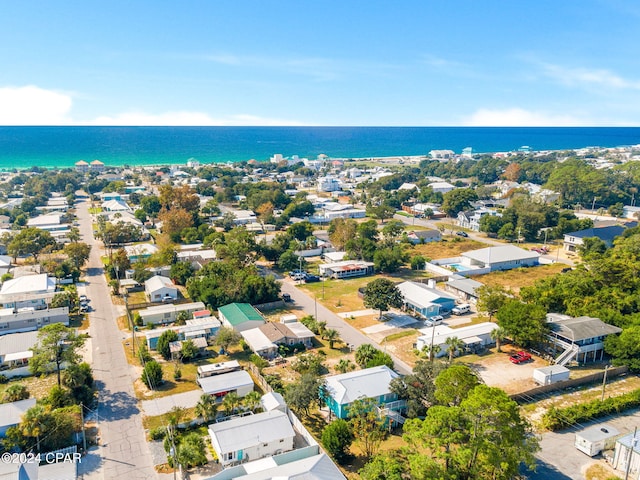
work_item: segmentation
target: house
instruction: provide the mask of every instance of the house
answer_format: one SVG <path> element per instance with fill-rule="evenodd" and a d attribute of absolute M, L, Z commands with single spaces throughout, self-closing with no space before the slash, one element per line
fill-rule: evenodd
<path fill-rule="evenodd" d="M 182 351 L 183 345 L 185 341 L 192 341 L 197 350 L 196 356 L 199 356 L 205 353 L 208 344 L 206 339 L 202 337 L 196 337 L 191 339 L 185 340 L 180 340 L 174 341 L 169 343 L 169 347 L 170 355 L 172 360 L 179 360 L 182 356 Z"/>
<path fill-rule="evenodd" d="M 356 260 L 347 260 L 339 262 L 323 264 L 319 265 L 320 276 L 333 278 L 336 279 L 342 279 L 370 275 L 374 273 L 374 263 Z"/>
<path fill-rule="evenodd" d="M 421 244 L 440 241 L 442 240 L 441 232 L 437 230 L 434 229 L 411 231 L 407 234 L 407 240 L 413 244 Z"/>
<path fill-rule="evenodd" d="M 443 193 L 443 194 L 455 189 L 456 187 L 453 185 L 445 181 L 440 181 L 442 182 L 433 182 L 428 184 L 428 188 L 429 186 L 435 194 L 436 192 Z"/>
<path fill-rule="evenodd" d="M 390 381 L 401 376 L 385 365 L 356 371 L 325 377 L 326 395 L 323 400 L 334 415 L 338 418 L 347 418 L 349 406 L 355 401 L 361 399 L 374 399 L 380 407 L 401 410 L 404 406 L 404 402 L 398 402 L 398 396 L 390 390 Z"/>
<path fill-rule="evenodd" d="M 630 474 L 629 478 L 637 478 L 640 474 L 640 434 L 630 433 L 617 439 L 615 445 L 613 459 L 611 463 L 612 467 L 619 471 L 625 472 Z"/>
<path fill-rule="evenodd" d="M 103 202 L 101 206 L 104 211 L 109 212 L 116 212 L 131 211 L 131 208 L 122 200 L 113 199 Z"/>
<path fill-rule="evenodd" d="M 456 306 L 456 297 L 435 288 L 435 281 L 430 281 L 426 284 L 410 281 L 399 283 L 397 287 L 403 298 L 404 308 L 409 311 L 427 318 L 449 312 Z"/>
<path fill-rule="evenodd" d="M 616 326 L 608 324 L 599 319 L 586 316 L 574 318 L 565 315 L 550 313 L 547 317 L 547 322 L 550 328 L 550 332 L 547 336 L 553 346 L 553 352 L 556 364 L 564 366 L 575 358 L 578 362 L 598 361 L 603 359 L 604 353 L 604 340 L 609 335 L 621 333 L 622 329 Z M 555 355 L 560 352 L 559 356 Z"/>
<path fill-rule="evenodd" d="M 158 275 L 156 275 L 145 281 L 145 293 L 150 302 L 170 301 L 178 299 L 178 290 L 176 286 L 170 278 Z"/>
<path fill-rule="evenodd" d="M 0 368 L 5 376 L 31 375 L 28 369 L 29 359 L 33 357 L 33 353 L 31 349 L 37 342 L 38 331 L 30 331 L 26 332 L 9 334 L 0 336 Z"/>
<path fill-rule="evenodd" d="M 89 163 L 83 160 L 81 160 L 75 163 L 75 170 L 80 173 L 85 173 L 89 171 Z"/>
<path fill-rule="evenodd" d="M 256 328 L 242 331 L 241 334 L 253 352 L 264 358 L 271 359 L 278 355 L 278 345 L 286 345 L 290 346 L 302 343 L 308 348 L 312 347 L 312 340 L 315 335 L 306 327 L 299 322 L 283 323 L 268 322 Z"/>
<path fill-rule="evenodd" d="M 60 307 L 54 308 L 37 310 L 29 309 L 20 309 L 16 311 L 12 308 L 8 308 L 0 309 L 0 335 L 32 331 L 37 330 L 44 326 L 56 323 L 62 323 L 67 327 L 69 324 L 69 311 L 68 307 Z"/>
<path fill-rule="evenodd" d="M 100 172 L 104 171 L 105 167 L 104 163 L 98 160 L 92 160 L 94 161 L 90 162 L 89 169 L 93 172 Z"/>
<path fill-rule="evenodd" d="M 103 203 L 104 202 L 112 200 L 123 201 L 123 198 L 121 194 L 116 192 L 102 192 L 98 194 L 98 195 Z"/>
<path fill-rule="evenodd" d="M 0 404 L 0 438 L 4 438 L 8 429 L 19 424 L 23 415 L 36 404 L 36 399 L 34 398 L 27 399 L 14 402 Z"/>
<path fill-rule="evenodd" d="M 262 358 L 271 359 L 278 355 L 278 345 L 272 341 L 258 328 L 254 328 L 246 330 L 240 332 L 245 342 L 254 353 L 262 357 Z"/>
<path fill-rule="evenodd" d="M 197 378 L 196 381 L 200 386 L 204 393 L 215 397 L 221 399 L 229 393 L 234 392 L 240 397 L 244 397 L 254 389 L 254 383 L 249 373 L 244 370 L 240 370 L 221 374 Z"/>
<path fill-rule="evenodd" d="M 445 290 L 450 293 L 467 302 L 476 303 L 478 299 L 478 295 L 477 290 L 484 285 L 482 283 L 472 279 L 463 277 L 459 275 L 452 275 L 449 280 L 445 284 Z"/>
<path fill-rule="evenodd" d="M 158 249 L 155 245 L 147 243 L 141 243 L 143 244 L 128 245 L 124 247 L 125 252 L 129 260 L 133 263 L 140 260 L 146 260 L 152 255 L 158 252 Z"/>
<path fill-rule="evenodd" d="M 273 391 L 267 393 L 261 397 L 260 404 L 263 410 L 266 411 L 279 410 L 287 414 L 288 408 L 286 402 L 281 394 L 277 392 Z"/>
<path fill-rule="evenodd" d="M 483 217 L 488 215 L 491 216 L 501 217 L 502 214 L 492 209 L 484 208 L 480 208 L 476 210 L 471 210 L 459 212 L 457 218 L 457 223 L 460 227 L 469 229 L 473 231 L 480 232 L 480 222 Z"/>
<path fill-rule="evenodd" d="M 320 480 L 346 480 L 341 471 L 326 454 L 321 452 L 318 444 L 279 454 L 273 456 L 239 465 L 226 468 L 208 480 L 250 480 L 287 479 L 292 480 L 297 479 Z"/>
<path fill-rule="evenodd" d="M 441 357 L 447 354 L 447 347 L 446 343 L 449 338 L 455 337 L 462 341 L 465 345 L 464 350 L 471 353 L 476 352 L 480 352 L 490 345 L 495 343 L 491 336 L 494 329 L 499 328 L 496 323 L 490 322 L 481 323 L 454 329 L 444 325 L 435 326 L 419 329 L 424 334 L 416 339 L 416 348 L 420 351 L 432 345 L 440 347 L 435 356 Z"/>
<path fill-rule="evenodd" d="M 177 315 L 181 312 L 185 312 L 189 315 L 192 315 L 196 311 L 203 310 L 205 307 L 204 303 L 200 302 L 189 303 L 176 305 L 172 304 L 154 306 L 138 311 L 144 325 L 164 323 L 171 323 L 176 321 Z"/>
<path fill-rule="evenodd" d="M 609 247 L 611 247 L 615 238 L 623 233 L 626 227 L 619 225 L 609 225 L 611 226 L 595 227 L 575 232 L 571 232 L 564 235 L 563 247 L 565 251 L 573 252 L 577 251 L 579 246 L 583 244 L 585 238 L 598 238 L 604 242 Z"/>
<path fill-rule="evenodd" d="M 46 464 L 47 456 L 43 454 L 42 458 L 46 462 L 41 464 L 37 462 L 29 463 L 0 463 L 0 479 L 39 480 L 76 480 L 78 477 L 78 465 L 81 461 L 81 453 L 66 453 L 65 460 Z M 52 452 L 50 452 L 49 462 L 51 459 Z"/>
<path fill-rule="evenodd" d="M 232 212 L 234 216 L 234 225 L 243 225 L 257 222 L 257 218 L 255 213 L 250 210 L 233 210 Z"/>
<path fill-rule="evenodd" d="M 275 410 L 267 412 L 236 418 L 210 425 L 209 430 L 212 446 L 220 462 L 224 466 L 234 463 L 240 463 L 272 456 L 292 450 L 294 446 L 294 439 L 296 434 L 287 415 L 279 410 Z"/>
<path fill-rule="evenodd" d="M 221 362 L 213 364 L 202 365 L 197 368 L 197 377 L 202 378 L 231 372 L 236 371 L 240 371 L 242 368 L 237 360 L 231 360 L 233 361 Z"/>
<path fill-rule="evenodd" d="M 331 176 L 322 177 L 318 178 L 317 183 L 317 192 L 327 192 L 342 191 L 342 185 L 341 181 L 337 178 Z"/>
<path fill-rule="evenodd" d="M 69 224 L 63 222 L 64 214 L 57 212 L 53 212 L 45 214 L 29 219 L 27 222 L 27 227 L 33 227 L 50 232 L 50 233 L 62 230 L 69 229 Z"/>
<path fill-rule="evenodd" d="M 54 277 L 49 277 L 46 273 L 34 275 L 26 275 L 7 280 L 3 282 L 0 288 L 0 300 L 5 308 L 13 307 L 16 308 L 46 308 L 46 298 L 51 297 L 55 294 L 56 288 L 56 281 Z"/>
<path fill-rule="evenodd" d="M 220 307 L 218 311 L 220 320 L 225 327 L 234 329 L 239 332 L 259 327 L 265 323 L 263 316 L 252 306 L 246 303 L 233 303 Z"/>
<path fill-rule="evenodd" d="M 176 332 L 178 336 L 178 340 L 193 340 L 200 337 L 206 341 L 213 339 L 219 330 L 221 323 L 214 317 L 210 316 L 208 317 L 196 318 L 187 320 L 185 325 L 160 328 L 156 328 L 144 331 L 148 350 L 155 350 L 160 336 L 167 330 L 172 330 Z"/>
<path fill-rule="evenodd" d="M 440 259 L 429 262 L 433 265 L 440 266 L 448 268 L 462 276 L 483 274 L 495 271 L 507 270 L 515 268 L 535 266 L 539 264 L 539 253 L 523 249 L 513 245 L 505 245 L 503 246 L 494 246 L 462 253 L 459 257 Z"/>

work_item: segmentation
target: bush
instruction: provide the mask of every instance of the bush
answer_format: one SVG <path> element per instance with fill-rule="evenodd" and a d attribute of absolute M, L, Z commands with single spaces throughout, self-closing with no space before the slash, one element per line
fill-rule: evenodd
<path fill-rule="evenodd" d="M 254 353 L 249 358 L 250 361 L 260 370 L 269 366 L 269 362 L 263 358 L 258 355 Z"/>
<path fill-rule="evenodd" d="M 341 463 L 348 458 L 348 451 L 354 439 L 353 433 L 347 421 L 343 419 L 338 419 L 333 422 L 324 428 L 321 439 L 323 447 L 340 463 Z"/>
<path fill-rule="evenodd" d="M 160 426 L 150 430 L 149 435 L 150 439 L 153 440 L 160 440 L 164 438 L 166 434 L 166 429 L 164 426 Z"/>
<path fill-rule="evenodd" d="M 0 374 L 0 384 L 6 384 L 9 380 L 9 378 L 3 374 Z"/>
<path fill-rule="evenodd" d="M 143 370 L 141 380 L 148 388 L 153 389 L 158 387 L 162 382 L 163 372 L 161 366 L 154 360 L 150 360 L 152 361 L 147 362 Z"/>
<path fill-rule="evenodd" d="M 588 402 L 574 405 L 564 408 L 557 408 L 553 406 L 549 408 L 542 418 L 542 423 L 544 427 L 552 431 L 560 430 L 588 420 L 612 414 L 618 414 L 626 410 L 640 406 L 640 389 L 619 396 L 607 398 L 603 401 L 595 400 Z"/>

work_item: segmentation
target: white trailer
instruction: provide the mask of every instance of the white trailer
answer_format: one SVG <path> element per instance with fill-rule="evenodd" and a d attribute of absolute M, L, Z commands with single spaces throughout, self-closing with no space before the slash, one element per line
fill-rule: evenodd
<path fill-rule="evenodd" d="M 598 454 L 604 450 L 613 449 L 615 445 L 616 440 L 620 433 L 616 428 L 608 424 L 600 424 L 584 430 L 575 434 L 575 448 L 592 457 Z"/>
<path fill-rule="evenodd" d="M 559 365 L 552 365 L 548 367 L 538 368 L 533 371 L 533 380 L 537 383 L 541 385 L 548 385 L 562 381 L 568 380 L 570 375 L 570 371 L 566 367 Z"/>

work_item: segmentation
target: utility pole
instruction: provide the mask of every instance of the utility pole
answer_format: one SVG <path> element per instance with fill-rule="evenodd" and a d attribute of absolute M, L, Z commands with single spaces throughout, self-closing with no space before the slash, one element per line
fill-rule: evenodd
<path fill-rule="evenodd" d="M 596 199 L 598 197 L 594 197 L 592 204 L 592 213 L 595 209 L 595 205 Z"/>
<path fill-rule="evenodd" d="M 87 451 L 86 436 L 85 429 L 84 414 L 83 410 L 84 408 L 83 403 L 80 403 L 81 411 L 81 419 L 82 429 L 83 449 L 85 453 Z"/>
<path fill-rule="evenodd" d="M 605 391 L 606 386 L 607 372 L 609 365 L 606 365 L 605 368 L 603 378 L 602 390 L 601 397 L 601 402 L 603 402 L 604 401 Z"/>

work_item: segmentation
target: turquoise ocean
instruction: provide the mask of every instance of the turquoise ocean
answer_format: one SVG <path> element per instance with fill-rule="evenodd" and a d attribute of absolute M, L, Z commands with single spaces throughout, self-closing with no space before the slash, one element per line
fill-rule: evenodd
<path fill-rule="evenodd" d="M 53 168 L 71 167 L 79 160 L 102 160 L 107 166 L 184 164 L 192 158 L 204 163 L 238 162 L 253 159 L 264 161 L 275 154 L 313 158 L 321 153 L 333 158 L 359 158 L 426 155 L 430 150 L 445 149 L 460 153 L 467 146 L 480 153 L 513 151 L 526 145 L 537 151 L 573 149 L 591 146 L 608 147 L 640 145 L 640 127 L 0 127 L 0 169 L 28 168 L 34 166 Z"/>

